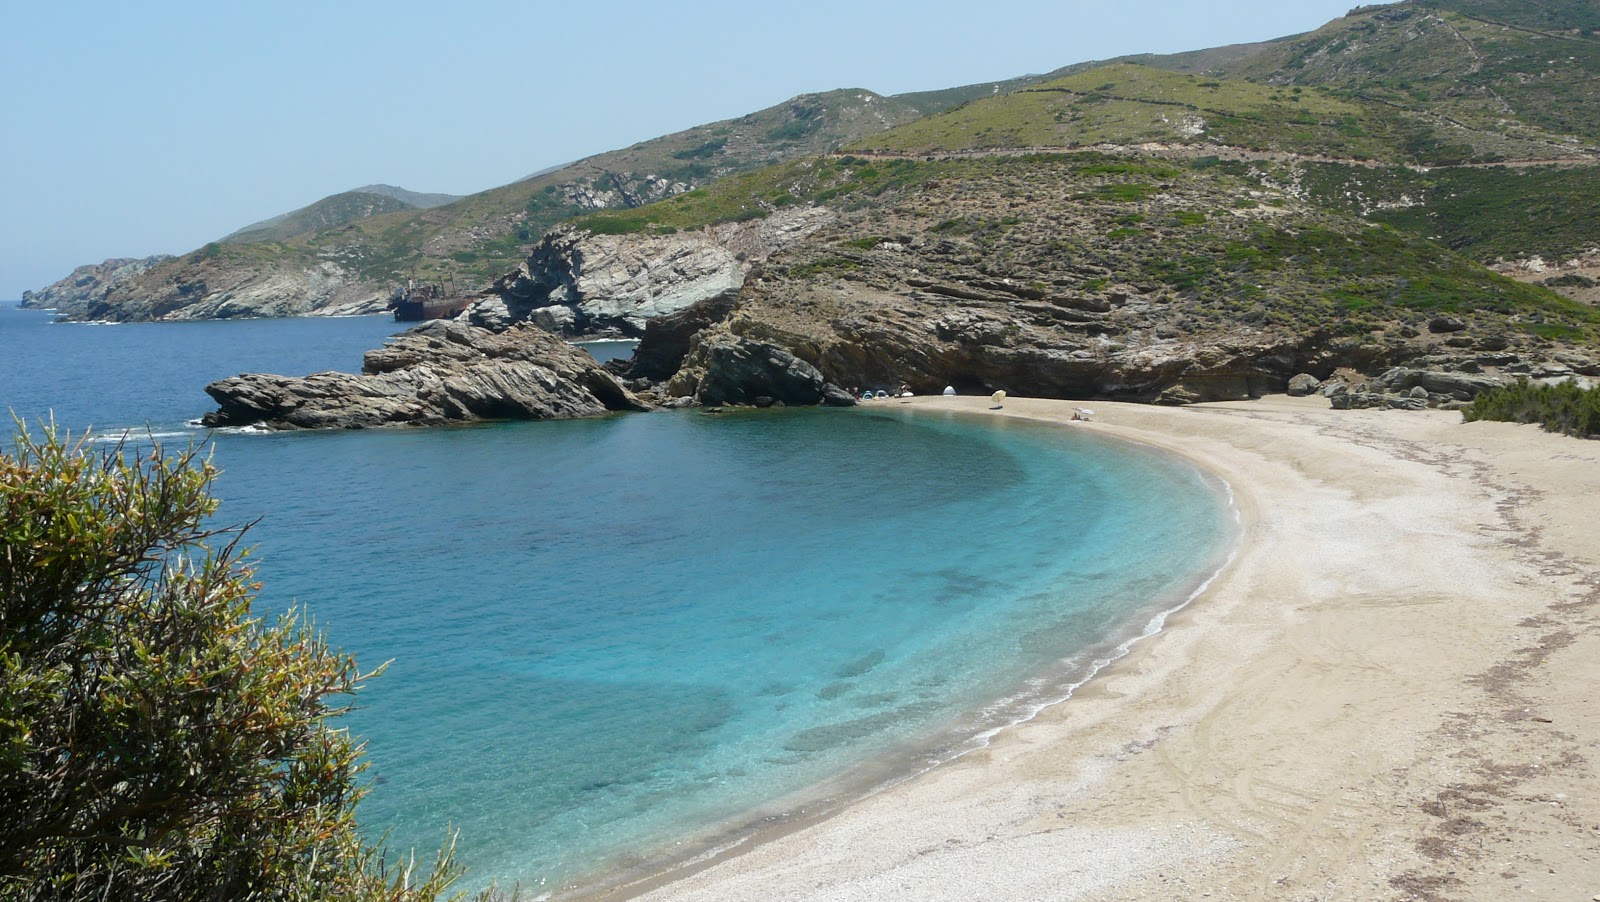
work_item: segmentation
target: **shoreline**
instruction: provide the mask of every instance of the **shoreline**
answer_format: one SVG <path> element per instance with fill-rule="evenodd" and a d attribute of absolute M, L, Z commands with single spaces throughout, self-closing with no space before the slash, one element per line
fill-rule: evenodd
<path fill-rule="evenodd" d="M 1181 581 L 1152 596 L 1121 619 L 1117 629 L 1035 673 L 1002 694 L 957 713 L 940 726 L 811 783 L 722 820 L 685 832 L 653 849 L 626 855 L 628 864 L 594 868 L 538 895 L 542 899 L 629 899 L 653 887 L 739 854 L 742 850 L 823 821 L 841 811 L 987 747 L 993 738 L 1064 702 L 1163 628 L 1165 623 L 1195 602 L 1235 559 L 1243 531 L 1236 494 L 1228 482 L 1179 455 L 1152 444 L 1099 435 L 1085 440 L 1113 451 L 1131 445 L 1152 459 L 1164 459 L 1186 471 L 1211 495 L 1225 525 L 1209 554 Z M 953 413 L 977 429 L 989 427 L 973 412 L 923 409 L 933 415 Z M 898 398 L 885 400 L 883 404 L 910 404 Z M 1033 424 L 1036 429 L 1052 430 L 1055 424 Z"/>
<path fill-rule="evenodd" d="M 1460 424 L 1458 414 L 1328 410 L 1324 399 L 1271 399 L 1178 408 L 1105 403 L 1088 429 L 1176 454 L 1230 484 L 1243 531 L 1235 557 L 1204 591 L 1059 702 L 993 736 L 986 745 L 856 801 L 793 817 L 699 860 L 591 896 L 604 899 L 1132 898 L 1206 892 L 1220 898 L 1502 898 L 1511 891 L 1552 898 L 1587 898 L 1600 889 L 1600 794 L 1588 748 L 1600 747 L 1600 719 L 1588 693 L 1600 680 L 1600 543 L 1584 500 L 1600 497 L 1600 446 L 1509 424 Z M 1002 411 L 989 412 L 987 398 L 915 398 L 914 406 L 1066 423 L 1072 403 L 1008 398 Z"/>

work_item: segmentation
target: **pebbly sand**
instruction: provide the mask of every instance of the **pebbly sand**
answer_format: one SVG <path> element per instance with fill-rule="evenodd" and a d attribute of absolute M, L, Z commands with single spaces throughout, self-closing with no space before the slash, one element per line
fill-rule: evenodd
<path fill-rule="evenodd" d="M 1181 408 L 1095 403 L 1096 423 L 1070 425 L 1168 448 L 1229 480 L 1242 510 L 1245 536 L 1236 559 L 1197 601 L 1066 701 L 996 736 L 989 746 L 829 815 L 775 830 L 719 857 L 635 883 L 615 895 L 653 900 L 1254 899 L 1591 900 L 1600 893 L 1600 445 L 1509 424 L 1461 424 L 1459 413 L 1329 410 L 1325 399 L 1272 399 Z M 917 406 L 1066 422 L 1071 403 L 1010 398 L 994 413 L 987 398 L 925 398 Z"/>

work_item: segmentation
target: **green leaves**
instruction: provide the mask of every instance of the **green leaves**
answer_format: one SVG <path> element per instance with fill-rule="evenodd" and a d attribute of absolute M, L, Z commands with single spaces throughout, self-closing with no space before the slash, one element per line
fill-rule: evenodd
<path fill-rule="evenodd" d="M 1578 437 L 1600 436 L 1600 388 L 1584 388 L 1572 381 L 1551 385 L 1521 379 L 1514 383 L 1483 392 L 1463 412 L 1464 421 L 1490 420 L 1540 424 L 1545 430 Z"/>
<path fill-rule="evenodd" d="M 218 506 L 209 489 L 216 471 L 192 450 L 176 455 L 117 447 L 99 451 L 47 427 L 39 440 L 19 429 L 11 455 L 0 454 L 0 799 L 0 896 L 7 899 L 433 899 L 459 874 L 447 845 L 432 871 L 421 875 L 385 864 L 383 848 L 366 845 L 357 831 L 353 810 L 363 793 L 361 747 L 330 723 L 363 676 L 350 656 L 330 650 L 325 637 L 296 611 L 267 622 L 250 613 L 256 585 L 239 546 L 244 529 L 213 529 L 207 522 Z"/>

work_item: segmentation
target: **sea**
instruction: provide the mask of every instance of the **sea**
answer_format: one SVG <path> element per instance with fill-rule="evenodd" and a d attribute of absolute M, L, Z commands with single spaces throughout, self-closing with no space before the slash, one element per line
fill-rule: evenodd
<path fill-rule="evenodd" d="M 590 420 L 324 433 L 209 432 L 198 427 L 208 382 L 244 371 L 298 374 L 359 367 L 362 354 L 402 327 L 382 317 L 106 325 L 53 323 L 51 314 L 0 302 L 0 406 L 36 429 L 45 419 L 95 440 L 202 447 L 219 469 L 220 521 L 248 523 L 264 613 L 302 606 L 335 645 L 386 671 L 362 689 L 344 723 L 367 743 L 371 791 L 359 810 L 364 830 L 425 861 L 453 834 L 467 889 L 517 885 L 531 898 L 577 882 L 682 861 L 803 813 L 820 812 L 982 746 L 995 731 L 1058 701 L 1188 600 L 1222 563 L 1237 537 L 1227 487 L 1177 458 L 1081 429 L 967 416 L 880 400 L 857 408 L 626 414 Z M 597 358 L 632 353 L 627 342 L 590 346 Z"/>

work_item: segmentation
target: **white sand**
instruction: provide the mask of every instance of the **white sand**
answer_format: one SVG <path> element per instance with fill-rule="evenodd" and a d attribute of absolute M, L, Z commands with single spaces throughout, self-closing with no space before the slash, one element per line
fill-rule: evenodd
<path fill-rule="evenodd" d="M 1067 701 L 997 736 L 990 746 L 808 825 L 770 834 L 710 863 L 658 876 L 626 890 L 650 900 L 1087 899 L 1593 899 L 1600 890 L 1600 477 L 1600 444 L 1549 435 L 1527 425 L 1461 424 L 1459 414 L 1328 410 L 1325 400 L 1274 399 L 1176 409 L 1096 403 L 1097 423 L 1065 425 L 1157 444 L 1182 454 L 1232 483 L 1244 516 L 1244 542 L 1232 565 L 1197 602 Z M 994 413 L 985 399 L 927 398 L 917 406 L 1064 421 L 1072 404 L 1010 398 Z"/>

